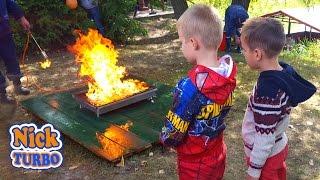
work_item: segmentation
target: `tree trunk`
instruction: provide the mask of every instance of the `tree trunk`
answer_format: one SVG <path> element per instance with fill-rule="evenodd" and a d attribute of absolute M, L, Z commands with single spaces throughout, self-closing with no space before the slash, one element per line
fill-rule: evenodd
<path fill-rule="evenodd" d="M 171 0 L 171 3 L 173 7 L 176 20 L 177 19 L 179 19 L 179 18 L 184 12 L 188 7 L 186 0 Z"/>
<path fill-rule="evenodd" d="M 232 0 L 232 3 L 230 4 L 235 5 L 242 5 L 248 12 L 249 4 L 250 4 L 250 0 Z"/>

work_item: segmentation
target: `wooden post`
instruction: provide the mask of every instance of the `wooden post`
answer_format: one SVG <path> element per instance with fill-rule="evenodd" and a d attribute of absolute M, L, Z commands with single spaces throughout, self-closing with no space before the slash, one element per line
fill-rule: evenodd
<path fill-rule="evenodd" d="M 288 35 L 290 35 L 291 27 L 291 18 L 289 17 L 288 31 Z"/>
<path fill-rule="evenodd" d="M 172 5 L 174 10 L 175 18 L 178 19 L 179 19 L 179 18 L 184 12 L 188 7 L 186 0 L 171 0 Z"/>

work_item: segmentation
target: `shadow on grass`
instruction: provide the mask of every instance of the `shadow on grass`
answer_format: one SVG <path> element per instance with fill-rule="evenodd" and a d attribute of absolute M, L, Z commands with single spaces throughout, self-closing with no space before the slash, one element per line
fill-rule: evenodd
<path fill-rule="evenodd" d="M 156 44 L 162 44 L 171 42 L 173 40 L 178 38 L 178 34 L 176 33 L 171 33 L 164 35 L 164 36 L 152 38 L 146 38 L 132 42 L 129 42 L 128 45 L 139 45 Z"/>

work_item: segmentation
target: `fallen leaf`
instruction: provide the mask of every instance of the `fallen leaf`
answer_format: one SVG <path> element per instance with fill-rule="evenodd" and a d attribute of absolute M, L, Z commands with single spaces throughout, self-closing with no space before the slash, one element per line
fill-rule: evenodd
<path fill-rule="evenodd" d="M 69 167 L 69 170 L 72 170 L 78 168 L 78 165 L 73 166 Z"/>
<path fill-rule="evenodd" d="M 314 166 L 314 162 L 313 159 L 310 159 L 309 164 L 310 166 Z"/>
<path fill-rule="evenodd" d="M 164 174 L 165 172 L 162 168 L 160 171 L 159 169 L 159 174 Z"/>
<path fill-rule="evenodd" d="M 142 160 L 141 162 L 141 166 L 146 166 L 147 162 L 146 160 Z"/>

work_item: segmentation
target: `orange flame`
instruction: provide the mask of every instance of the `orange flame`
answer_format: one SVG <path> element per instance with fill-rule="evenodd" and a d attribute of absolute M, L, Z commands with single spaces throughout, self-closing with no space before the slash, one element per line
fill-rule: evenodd
<path fill-rule="evenodd" d="M 133 122 L 129 121 L 124 125 L 120 125 L 120 128 L 125 129 L 123 130 L 129 131 L 129 129 L 132 125 L 133 127 Z"/>
<path fill-rule="evenodd" d="M 46 69 L 50 67 L 51 65 L 51 61 L 49 59 L 45 59 L 45 61 L 41 62 L 40 63 L 41 68 Z"/>
<path fill-rule="evenodd" d="M 124 130 L 126 131 L 120 131 L 119 132 L 119 128 L 116 126 L 110 126 L 110 127 L 106 129 L 104 133 L 96 133 L 96 136 L 99 143 L 107 156 L 111 158 L 118 158 L 124 155 L 126 151 L 126 149 L 125 148 L 130 146 L 134 143 L 130 140 L 131 139 L 126 137 L 126 133 L 124 132 L 129 130 L 129 128 L 134 124 L 130 121 L 128 121 L 125 125 L 121 125 L 120 128 Z"/>
<path fill-rule="evenodd" d="M 70 51 L 75 54 L 76 62 L 80 64 L 80 71 L 79 73 L 80 77 L 85 77 L 88 81 L 88 86 L 89 90 L 86 94 L 91 104 L 98 106 L 104 105 L 127 97 L 142 91 L 148 89 L 147 83 L 132 79 L 124 80 L 121 79 L 125 76 L 126 71 L 125 67 L 117 66 L 118 53 L 111 41 L 99 34 L 97 30 L 89 29 L 87 36 L 78 31 L 79 36 L 77 39 L 75 44 L 69 47 Z"/>

